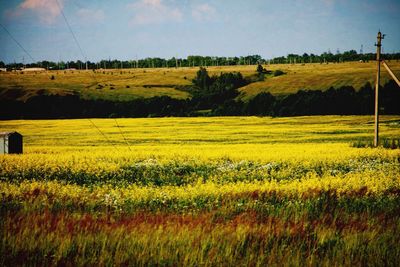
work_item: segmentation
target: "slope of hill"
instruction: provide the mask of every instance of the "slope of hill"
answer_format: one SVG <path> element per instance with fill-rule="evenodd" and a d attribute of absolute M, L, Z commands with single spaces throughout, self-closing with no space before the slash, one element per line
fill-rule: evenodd
<path fill-rule="evenodd" d="M 192 84 L 191 80 L 195 77 L 198 67 L 192 68 L 165 68 L 83 71 L 78 70 L 70 71 L 26 72 L 0 73 L 0 98 L 6 98 L 24 100 L 36 95 L 48 94 L 63 95 L 77 93 L 86 99 L 102 99 L 124 101 L 142 97 L 147 98 L 155 96 L 168 96 L 178 99 L 183 99 L 191 97 L 186 89 Z M 325 90 L 331 87 L 338 87 L 348 85 L 358 89 L 367 82 L 373 83 L 375 78 L 375 62 L 362 63 L 356 62 L 351 63 L 329 64 L 287 64 L 265 65 L 266 70 L 281 70 L 286 74 L 276 77 L 271 74 L 266 75 L 264 81 L 257 81 L 240 88 L 241 98 L 245 100 L 251 98 L 261 92 L 269 92 L 275 95 L 285 95 L 294 93 L 301 89 L 316 89 Z M 210 75 L 226 72 L 241 72 L 246 79 L 256 76 L 256 66 L 252 65 L 248 66 L 231 66 L 207 67 Z M 393 61 L 389 63 L 396 75 L 400 75 L 400 63 Z M 382 85 L 389 80 L 389 75 L 382 70 Z"/>
<path fill-rule="evenodd" d="M 269 92 L 274 95 L 285 95 L 294 93 L 301 89 L 314 90 L 325 90 L 331 87 L 338 88 L 342 86 L 351 86 L 358 90 L 368 82 L 374 84 L 376 72 L 376 62 L 361 63 L 359 62 L 348 62 L 350 63 L 330 64 L 299 64 L 293 65 L 289 64 L 277 65 L 271 65 L 270 70 L 280 69 L 287 74 L 276 77 L 268 77 L 263 81 L 252 83 L 240 89 L 243 94 L 245 99 L 250 98 L 262 92 Z M 388 63 L 396 75 L 400 75 L 400 63 L 393 61 Z M 389 74 L 383 69 L 381 73 L 382 84 L 386 83 L 390 78 Z"/>

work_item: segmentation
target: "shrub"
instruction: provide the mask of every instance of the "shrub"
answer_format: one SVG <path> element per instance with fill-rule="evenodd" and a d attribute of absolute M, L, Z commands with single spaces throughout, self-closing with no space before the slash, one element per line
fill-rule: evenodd
<path fill-rule="evenodd" d="M 281 75 L 285 74 L 283 71 L 279 70 L 275 70 L 274 72 L 274 76 L 281 76 Z"/>

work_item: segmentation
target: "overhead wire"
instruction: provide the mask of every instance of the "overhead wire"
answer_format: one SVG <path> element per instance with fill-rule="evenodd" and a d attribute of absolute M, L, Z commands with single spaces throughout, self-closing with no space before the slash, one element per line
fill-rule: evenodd
<path fill-rule="evenodd" d="M 71 26 L 59 2 L 59 0 L 55 0 L 59 9 L 60 12 L 75 42 L 82 56 L 85 60 L 86 65 L 87 63 L 87 57 L 82 48 L 76 36 L 73 31 Z M 95 86 L 98 83 L 95 75 L 92 72 L 92 76 L 95 82 Z"/>
<path fill-rule="evenodd" d="M 116 151 L 119 151 L 115 144 L 107 137 L 103 131 L 100 131 L 102 130 L 98 127 L 97 126 L 90 118 L 87 118 L 88 121 L 89 119 L 89 121 L 100 133 L 107 141 L 108 142 L 114 147 Z"/>
<path fill-rule="evenodd" d="M 74 33 L 66 17 L 65 13 L 64 13 L 58 0 L 56 0 L 57 5 L 72 36 L 77 45 L 82 56 L 87 60 L 87 58 Z M 35 62 L 35 59 L 33 57 L 24 47 L 11 33 L 4 25 L 0 23 L 0 25 L 4 30 L 17 45 L 27 54 L 32 61 L 33 62 Z M 118 149 L 115 145 L 95 123 L 89 118 L 87 118 L 89 121 L 106 140 L 118 151 Z M 124 139 L 127 144 L 130 151 L 131 151 L 130 145 L 122 131 L 116 119 L 114 119 L 118 128 L 120 133 Z M 95 76 L 93 76 L 94 80 L 97 85 L 97 80 Z"/>
<path fill-rule="evenodd" d="M 78 47 L 81 54 L 84 59 L 85 57 L 85 61 L 87 61 L 87 58 L 77 38 L 72 29 L 71 25 L 70 25 L 66 16 L 59 2 L 59 0 L 55 0 L 58 6 L 60 12 L 75 42 Z M 104 138 L 109 143 L 118 151 L 118 149 L 116 146 L 97 125 L 89 118 L 86 119 L 97 129 L 97 130 Z M 92 77 L 94 78 L 95 82 L 95 84 L 97 84 L 97 80 L 93 73 Z M 126 141 L 125 137 L 123 135 L 123 137 L 125 140 Z"/>
<path fill-rule="evenodd" d="M 73 38 L 79 49 L 81 54 L 85 59 L 86 61 L 86 57 L 85 54 L 78 41 L 68 21 L 59 2 L 59 0 L 55 0 L 58 6 L 59 10 L 62 15 L 67 26 Z"/>
<path fill-rule="evenodd" d="M 72 29 L 71 25 L 70 25 L 66 16 L 62 9 L 60 4 L 58 0 L 56 0 L 57 4 L 67 26 L 74 40 L 77 45 L 82 56 L 87 60 L 87 58 L 77 38 Z M 88 119 L 91 123 L 102 135 L 106 140 L 114 146 L 114 148 L 118 150 L 114 143 L 108 138 L 92 120 Z M 114 119 L 121 135 L 125 141 L 128 146 L 128 149 L 131 151 L 130 145 L 122 131 L 116 119 Z M 93 77 L 95 81 L 95 85 L 96 84 L 98 83 L 96 78 L 93 73 Z"/>
<path fill-rule="evenodd" d="M 32 63 L 37 63 L 37 62 L 33 57 L 15 37 L 11 33 L 4 25 L 0 23 L 0 25 L 4 30 L 17 45 L 27 54 L 32 61 Z M 49 74 L 47 72 L 47 70 L 46 72 L 47 76 L 51 79 L 54 78 Z M 18 87 L 18 83 L 16 82 L 15 83 Z"/>
<path fill-rule="evenodd" d="M 0 25 L 4 30 L 17 45 L 31 58 L 34 63 L 34 60 L 32 56 L 30 54 L 14 37 L 7 29 L 7 28 L 0 23 Z M 13 84 L 17 87 L 21 85 L 17 83 L 19 82 L 16 82 L 16 80 L 18 79 L 12 79 Z"/>
<path fill-rule="evenodd" d="M 22 45 L 7 29 L 5 26 L 0 23 L 0 25 L 4 30 L 18 46 L 29 56 L 33 63 L 34 62 L 35 62 L 34 58 L 31 55 Z"/>
<path fill-rule="evenodd" d="M 124 139 L 126 143 L 128 146 L 129 151 L 132 151 L 130 147 L 130 145 L 128 141 L 122 131 L 118 123 L 116 118 L 114 118 L 116 124 L 118 129 L 119 129 L 120 133 Z"/>

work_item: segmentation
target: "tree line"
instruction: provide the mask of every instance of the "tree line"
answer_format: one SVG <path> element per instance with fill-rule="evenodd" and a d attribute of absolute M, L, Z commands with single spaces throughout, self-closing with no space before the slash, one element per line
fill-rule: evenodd
<path fill-rule="evenodd" d="M 352 86 L 344 86 L 337 89 L 331 88 L 327 90 L 301 90 L 293 94 L 278 97 L 266 92 L 260 93 L 246 102 L 238 99 L 239 91 L 237 89 L 251 82 L 239 73 L 222 73 L 218 75 L 210 76 L 205 68 L 200 68 L 189 90 L 193 98 L 182 100 L 164 96 L 148 98 L 141 98 L 129 101 L 112 101 L 96 99 L 83 99 L 77 94 L 63 96 L 57 95 L 47 95 L 43 92 L 24 101 L 8 98 L 0 99 L 0 119 L 48 119 L 52 118 L 121 117 L 152 117 L 175 116 L 246 116 L 250 115 L 261 116 L 290 116 L 313 115 L 353 115 L 374 114 L 374 90 L 368 82 L 358 92 Z M 400 90 L 394 81 L 390 81 L 380 89 L 380 105 L 382 114 L 400 114 Z M 259 73 L 265 71 L 258 68 Z"/>
<path fill-rule="evenodd" d="M 351 86 L 344 86 L 337 89 L 331 88 L 325 91 L 319 90 L 300 90 L 296 93 L 281 97 L 276 97 L 267 92 L 260 93 L 247 102 L 239 101 L 232 99 L 225 102 L 217 108 L 212 110 L 211 114 L 215 116 L 233 116 L 244 115 L 267 116 L 277 116 L 275 117 L 290 116 L 321 115 L 369 115 L 374 114 L 374 90 L 370 84 L 366 83 L 361 89 L 357 91 Z M 390 81 L 380 88 L 380 110 L 381 114 L 400 114 L 400 105 L 398 105 L 400 98 L 400 90 L 394 81 Z"/>
<path fill-rule="evenodd" d="M 350 50 L 342 53 L 337 52 L 335 55 L 331 52 L 325 52 L 319 55 L 305 53 L 301 55 L 295 54 L 289 54 L 285 57 L 277 57 L 270 60 L 271 64 L 290 64 L 303 63 L 301 64 L 310 63 L 338 63 L 356 61 L 368 62 L 376 59 L 376 53 L 358 53 L 354 50 Z M 382 55 L 382 59 L 389 60 L 400 60 L 400 53 L 387 53 Z"/>
<path fill-rule="evenodd" d="M 259 55 L 252 55 L 236 57 L 218 57 L 191 55 L 186 58 L 177 58 L 173 57 L 169 59 L 160 58 L 156 57 L 133 60 L 119 60 L 115 59 L 101 60 L 96 62 L 76 60 L 78 61 L 66 61 L 54 62 L 46 60 L 34 63 L 26 64 L 20 62 L 6 64 L 0 60 L 0 68 L 6 68 L 10 70 L 17 69 L 21 69 L 25 67 L 42 67 L 48 69 L 60 70 L 72 68 L 78 69 L 110 69 L 142 68 L 181 67 L 191 67 L 224 66 L 245 65 L 268 64 L 285 64 L 328 63 L 337 63 L 353 61 L 361 61 L 365 62 L 376 59 L 376 54 L 372 53 L 358 53 L 354 50 L 350 50 L 342 53 L 337 52 L 336 54 L 329 52 L 325 52 L 319 55 L 305 53 L 301 55 L 295 54 L 289 54 L 286 56 L 276 57 L 268 60 L 263 58 Z M 382 58 L 388 60 L 400 60 L 400 53 L 388 53 L 382 54 Z"/>

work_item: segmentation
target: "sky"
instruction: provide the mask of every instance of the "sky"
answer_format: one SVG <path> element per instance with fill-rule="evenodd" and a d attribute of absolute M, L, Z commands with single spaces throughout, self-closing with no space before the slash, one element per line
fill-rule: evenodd
<path fill-rule="evenodd" d="M 175 57 L 184 58 L 190 55 L 229 56 L 242 56 L 258 54 L 267 59 L 293 53 L 297 54 L 310 53 L 319 54 L 330 51 L 334 53 L 353 49 L 359 52 L 362 44 L 364 53 L 375 51 L 376 36 L 379 29 L 386 34 L 383 44 L 384 52 L 400 52 L 400 0 L 210 0 L 84 0 L 0 0 L 0 47 L 0 61 L 11 63 L 15 61 L 27 63 L 33 61 L 15 42 L 6 31 L 12 35 L 32 57 L 34 61 L 49 60 L 53 61 L 84 60 L 97 61 L 105 59 L 133 60 L 137 58 L 155 57 L 168 58 Z M 64 19 L 64 14 L 81 48 L 80 50 Z"/>

